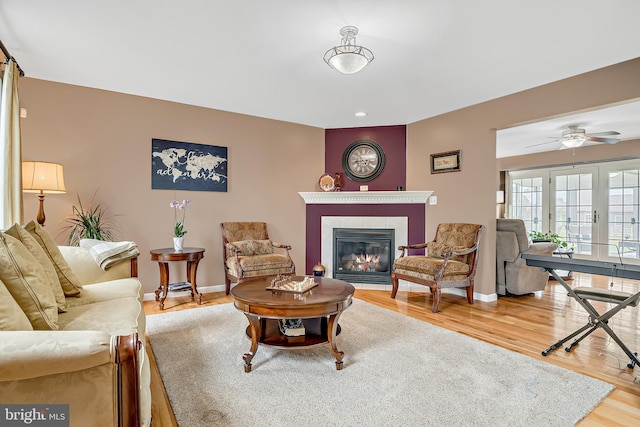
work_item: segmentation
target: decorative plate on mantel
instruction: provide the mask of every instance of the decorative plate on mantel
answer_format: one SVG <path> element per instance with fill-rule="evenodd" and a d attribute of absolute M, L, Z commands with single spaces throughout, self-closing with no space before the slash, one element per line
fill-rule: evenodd
<path fill-rule="evenodd" d="M 335 191 L 335 180 L 332 174 L 323 174 L 319 179 L 319 183 L 320 187 L 323 191 L 328 192 Z"/>

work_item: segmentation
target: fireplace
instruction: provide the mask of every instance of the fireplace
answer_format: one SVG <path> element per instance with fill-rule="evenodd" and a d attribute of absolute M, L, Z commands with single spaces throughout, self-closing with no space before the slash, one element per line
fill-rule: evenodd
<path fill-rule="evenodd" d="M 306 205 L 306 274 L 313 274 L 313 267 L 320 262 L 325 268 L 325 277 L 335 278 L 333 261 L 334 257 L 333 229 L 338 228 L 363 229 L 394 229 L 393 260 L 401 255 L 401 251 L 397 250 L 397 246 L 426 242 L 426 202 L 432 191 L 402 191 L 318 192 L 299 192 Z M 354 283 L 358 289 L 390 289 L 391 285 L 369 283 Z M 416 251 L 416 255 L 425 251 Z"/>
<path fill-rule="evenodd" d="M 391 273 L 394 257 L 395 229 L 353 228 L 333 228 L 333 277 L 353 283 L 384 284 L 390 284 Z"/>

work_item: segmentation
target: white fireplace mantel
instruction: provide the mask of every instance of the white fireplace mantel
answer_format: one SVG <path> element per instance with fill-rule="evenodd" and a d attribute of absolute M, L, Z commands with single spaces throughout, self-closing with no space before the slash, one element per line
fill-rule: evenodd
<path fill-rule="evenodd" d="M 347 192 L 339 191 L 341 192 L 299 192 L 299 194 L 304 200 L 306 204 L 425 204 L 430 196 L 433 194 L 433 191 L 369 191 Z"/>

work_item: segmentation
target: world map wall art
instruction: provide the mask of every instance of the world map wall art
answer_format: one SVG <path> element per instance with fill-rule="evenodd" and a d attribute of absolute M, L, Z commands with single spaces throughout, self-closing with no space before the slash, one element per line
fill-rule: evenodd
<path fill-rule="evenodd" d="M 151 151 L 152 173 L 151 180 L 153 189 L 227 192 L 228 177 L 227 172 L 228 156 L 226 147 L 215 146 L 193 143 L 172 141 L 153 138 Z"/>

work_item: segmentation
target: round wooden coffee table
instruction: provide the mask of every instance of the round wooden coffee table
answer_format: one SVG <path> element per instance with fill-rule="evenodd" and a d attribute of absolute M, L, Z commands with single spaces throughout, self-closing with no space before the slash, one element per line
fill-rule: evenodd
<path fill-rule="evenodd" d="M 235 299 L 234 306 L 246 315 L 249 322 L 246 333 L 251 340 L 250 350 L 243 355 L 245 372 L 251 372 L 251 362 L 260 344 L 280 348 L 288 348 L 305 347 L 327 343 L 336 361 L 336 370 L 342 370 L 344 353 L 336 348 L 336 337 L 340 331 L 338 319 L 342 312 L 351 305 L 355 288 L 349 283 L 336 279 L 313 277 L 318 285 L 304 293 L 297 293 L 266 289 L 271 283 L 272 277 L 244 281 L 232 288 L 231 293 Z M 279 319 L 302 319 L 305 331 L 303 336 L 288 336 L 281 333 L 278 323 Z M 305 277 L 293 276 L 291 280 L 300 281 Z"/>

